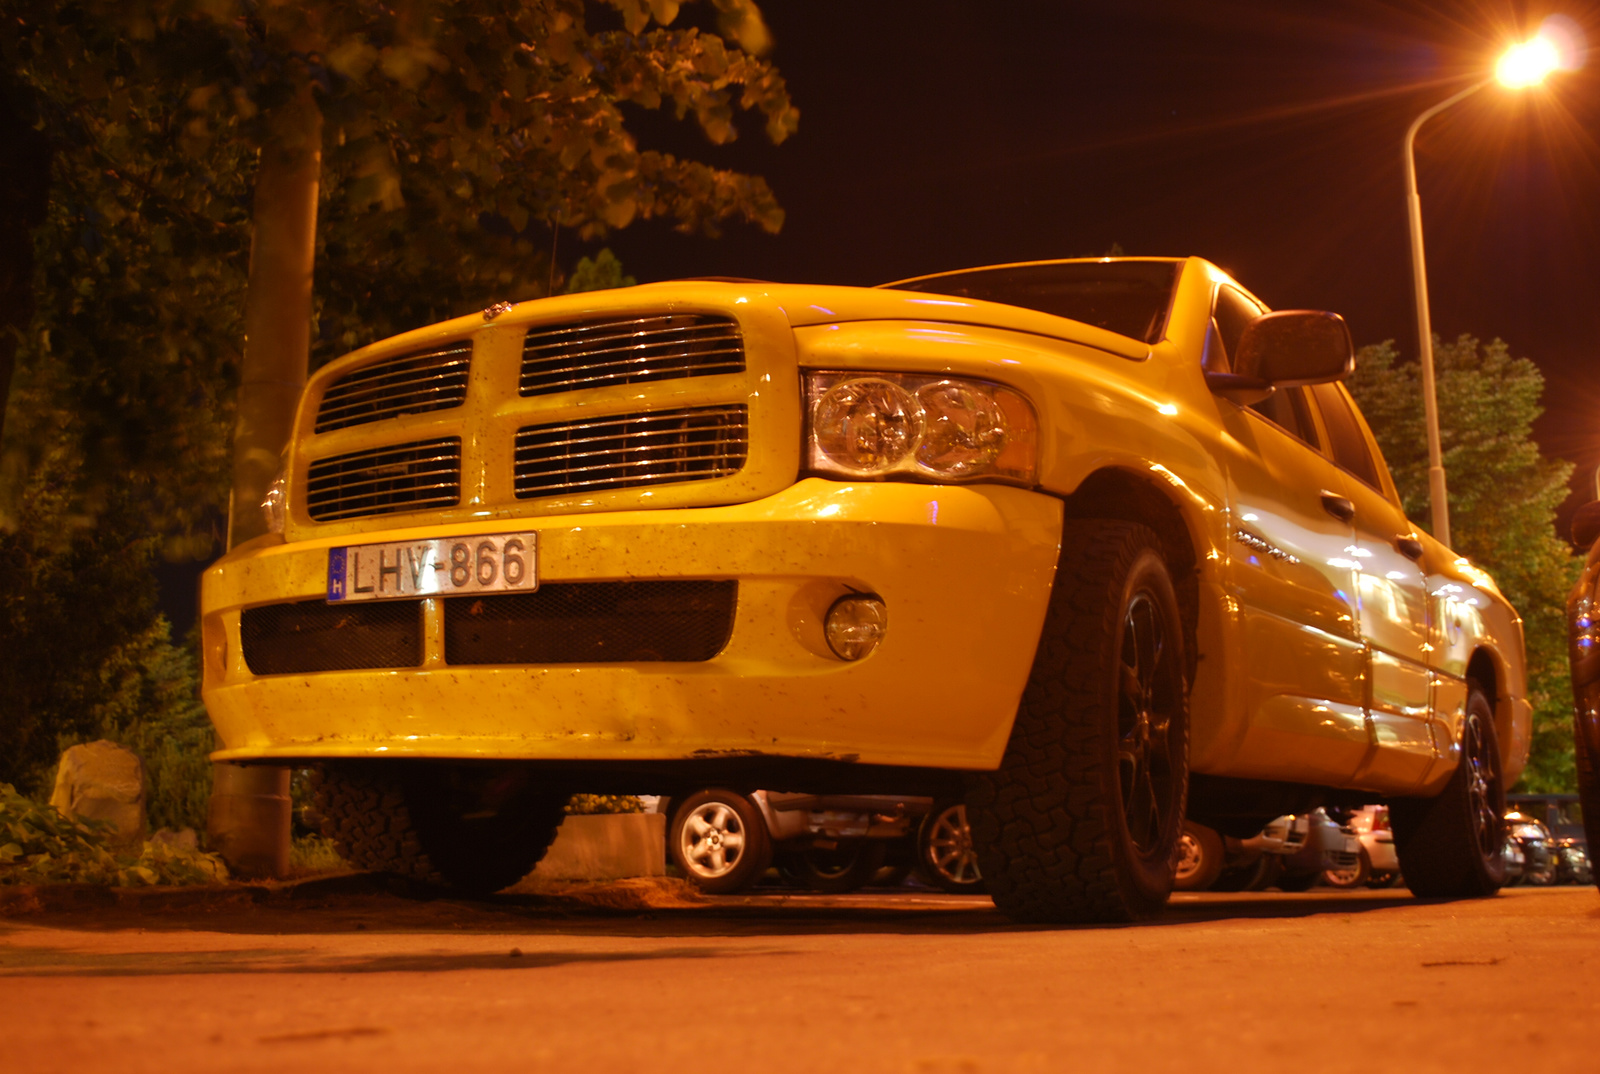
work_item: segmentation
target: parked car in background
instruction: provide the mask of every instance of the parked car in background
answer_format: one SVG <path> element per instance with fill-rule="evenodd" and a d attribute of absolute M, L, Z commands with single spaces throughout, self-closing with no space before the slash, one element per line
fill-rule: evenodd
<path fill-rule="evenodd" d="M 1399 865 L 1386 805 L 1369 805 L 1351 812 L 1346 823 L 1360 842 L 1359 859 L 1354 865 L 1330 868 L 1325 871 L 1322 882 L 1327 886 L 1340 889 L 1351 889 L 1364 886 L 1383 887 L 1391 885 L 1399 879 Z"/>
<path fill-rule="evenodd" d="M 689 795 L 703 788 L 962 799 L 985 886 L 1002 912 L 1025 922 L 1129 921 L 1157 913 L 1168 898 L 1185 818 L 1246 838 L 1279 815 L 1387 799 L 1407 882 L 1418 895 L 1484 896 L 1501 885 L 1502 793 L 1526 763 L 1529 721 L 1520 620 L 1487 574 L 1410 523 L 1371 432 L 1344 384 L 1356 359 L 1346 323 L 1330 311 L 1272 310 L 1216 265 L 1191 257 L 1081 259 L 963 269 L 861 288 L 723 280 L 673 281 L 505 304 L 377 342 L 320 368 L 306 384 L 261 535 L 233 547 L 202 579 L 203 695 L 228 762 L 319 767 L 322 823 L 353 862 L 488 892 L 518 880 L 545 851 L 570 792 Z M 745 815 L 746 853 L 759 853 L 759 827 Z"/>
<path fill-rule="evenodd" d="M 1590 850 L 1584 826 L 1583 804 L 1578 794 L 1508 794 L 1508 805 L 1518 812 L 1541 822 L 1549 833 L 1551 851 L 1555 868 L 1555 883 L 1589 884 L 1593 878 Z"/>
<path fill-rule="evenodd" d="M 677 798 L 659 800 L 656 809 L 667 816 L 668 853 L 687 879 L 707 893 L 725 894 L 748 890 L 773 864 L 792 883 L 820 892 L 838 894 L 856 890 L 871 881 L 887 861 L 892 844 L 909 842 L 935 805 L 931 798 L 859 795 L 818 795 L 756 791 L 746 793 L 726 788 L 704 788 Z"/>
<path fill-rule="evenodd" d="M 1327 871 L 1359 868 L 1362 860 L 1360 842 L 1353 831 L 1330 817 L 1325 809 L 1320 808 L 1307 813 L 1277 817 L 1260 832 L 1246 839 L 1225 836 L 1195 822 L 1187 822 L 1175 873 L 1176 890 L 1261 890 L 1274 885 L 1285 891 L 1305 891 L 1319 882 Z"/>
<path fill-rule="evenodd" d="M 1555 882 L 1557 866 L 1550 833 L 1541 822 L 1512 810 L 1505 815 L 1507 845 L 1505 853 L 1507 865 L 1507 883 L 1515 885 L 1545 886 Z"/>

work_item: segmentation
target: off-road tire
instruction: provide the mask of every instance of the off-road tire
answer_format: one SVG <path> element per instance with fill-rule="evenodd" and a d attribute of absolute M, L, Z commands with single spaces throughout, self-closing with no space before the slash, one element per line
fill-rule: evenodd
<path fill-rule="evenodd" d="M 1478 684 L 1469 679 L 1460 763 L 1442 792 L 1433 798 L 1395 798 L 1390 804 L 1390 818 L 1403 881 L 1419 897 L 1483 897 L 1492 895 L 1507 881 L 1504 858 L 1506 801 L 1492 707 L 1486 694 Z"/>
<path fill-rule="evenodd" d="M 1124 922 L 1157 914 L 1170 896 L 1188 785 L 1188 698 L 1186 632 L 1158 536 L 1142 524 L 1106 520 L 1069 520 L 1063 529 L 1061 553 L 1046 620 L 1008 744 L 998 771 L 969 776 L 966 801 L 981 872 L 997 908 L 1024 923 Z M 1142 685 L 1143 662 L 1130 683 L 1122 659 L 1135 615 L 1146 619 L 1146 633 L 1160 639 L 1161 648 L 1150 652 L 1151 688 Z M 1151 791 L 1125 803 L 1123 786 Z M 1147 761 L 1143 783 L 1136 760 Z"/>
<path fill-rule="evenodd" d="M 351 763 L 325 765 L 314 778 L 314 794 L 323 834 L 334 841 L 340 855 L 359 869 L 393 874 L 475 895 L 488 894 L 516 883 L 531 871 L 554 840 L 567 795 L 534 792 L 509 776 L 467 766 Z M 495 787 L 497 777 L 508 786 Z"/>
<path fill-rule="evenodd" d="M 1594 868 L 1595 857 L 1600 854 L 1600 770 L 1589 753 L 1581 726 L 1578 726 L 1575 746 L 1577 782 L 1587 846 L 1596 886 L 1600 889 L 1600 868 Z"/>

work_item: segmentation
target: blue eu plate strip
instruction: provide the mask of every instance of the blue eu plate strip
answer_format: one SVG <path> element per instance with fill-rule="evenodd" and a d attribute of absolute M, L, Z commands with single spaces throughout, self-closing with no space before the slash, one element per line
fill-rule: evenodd
<path fill-rule="evenodd" d="M 327 601 L 332 602 L 342 601 L 345 597 L 346 548 L 339 547 L 329 549 L 327 592 Z"/>

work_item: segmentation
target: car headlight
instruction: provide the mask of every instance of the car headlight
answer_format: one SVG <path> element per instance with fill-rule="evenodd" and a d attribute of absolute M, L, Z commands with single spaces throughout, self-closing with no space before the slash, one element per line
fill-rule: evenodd
<path fill-rule="evenodd" d="M 1035 479 L 1037 422 L 1031 403 L 1017 391 L 989 382 L 966 378 L 923 375 L 827 371 L 807 373 L 807 466 L 812 472 L 855 478 L 902 476 L 932 481 L 1000 480 L 1032 485 Z"/>
<path fill-rule="evenodd" d="M 285 469 L 280 469 L 267 490 L 260 505 L 265 519 L 268 532 L 282 535 L 285 529 L 286 519 L 286 506 L 287 474 Z"/>

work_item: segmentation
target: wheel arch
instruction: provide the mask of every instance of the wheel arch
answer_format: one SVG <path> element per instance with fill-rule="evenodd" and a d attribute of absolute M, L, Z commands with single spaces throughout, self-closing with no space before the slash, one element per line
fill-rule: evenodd
<path fill-rule="evenodd" d="M 1466 678 L 1480 686 L 1486 694 L 1493 712 L 1497 744 L 1501 755 L 1502 770 L 1507 775 L 1507 790 L 1515 780 L 1510 775 L 1514 770 L 1520 773 L 1522 757 L 1517 757 L 1516 708 L 1507 688 L 1507 670 L 1503 665 L 1503 655 L 1487 645 L 1478 645 L 1469 659 L 1466 670 Z"/>
<path fill-rule="evenodd" d="M 1184 621 L 1189 680 L 1192 684 L 1197 660 L 1196 634 L 1199 618 L 1199 573 L 1205 541 L 1197 535 L 1190 517 L 1185 513 L 1171 489 L 1141 473 L 1115 466 L 1099 469 L 1084 479 L 1072 493 L 1063 497 L 1065 517 L 1111 519 L 1141 523 L 1153 530 L 1161 541 Z"/>

